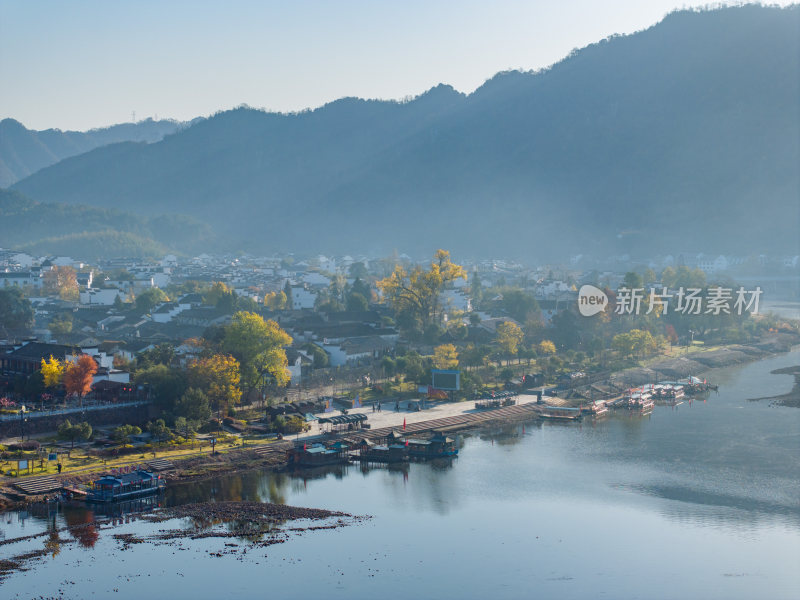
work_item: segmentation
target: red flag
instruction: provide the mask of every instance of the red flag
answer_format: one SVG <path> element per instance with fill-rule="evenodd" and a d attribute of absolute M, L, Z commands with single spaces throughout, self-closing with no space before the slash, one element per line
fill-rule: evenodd
<path fill-rule="evenodd" d="M 304 452 L 307 448 L 306 445 L 306 443 L 304 443 L 303 448 Z"/>
<path fill-rule="evenodd" d="M 405 442 L 405 446 L 407 447 L 409 445 L 409 441 L 407 439 Z"/>
<path fill-rule="evenodd" d="M 406 428 L 406 419 L 404 418 L 403 426 L 403 430 L 407 429 Z"/>

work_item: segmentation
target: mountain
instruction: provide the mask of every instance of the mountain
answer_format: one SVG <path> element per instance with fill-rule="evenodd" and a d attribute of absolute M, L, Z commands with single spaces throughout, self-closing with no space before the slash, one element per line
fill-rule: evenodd
<path fill-rule="evenodd" d="M 627 36 L 614 36 L 578 51 L 543 72 L 501 72 L 468 96 L 441 85 L 406 103 L 345 98 L 312 111 L 284 115 L 244 109 L 223 112 L 152 144 L 128 142 L 110 145 L 64 160 L 17 183 L 14 188 L 40 200 L 120 207 L 146 216 L 165 211 L 190 214 L 212 225 L 221 239 L 232 240 L 239 249 L 345 252 L 407 249 L 420 256 L 439 246 L 474 256 L 521 256 L 548 258 L 587 252 L 649 254 L 695 250 L 741 254 L 797 252 L 800 221 L 800 36 L 800 8 L 750 6 L 675 12 L 650 29 Z"/>
<path fill-rule="evenodd" d="M 18 192 L 0 189 L 0 245 L 37 254 L 61 254 L 89 260 L 111 256 L 142 257 L 161 257 L 168 251 L 192 253 L 201 251 L 215 240 L 210 227 L 183 215 L 161 215 L 149 218 L 117 210 L 79 205 L 36 202 Z"/>
<path fill-rule="evenodd" d="M 53 129 L 39 131 L 29 130 L 16 120 L 7 118 L 0 121 L 0 187 L 6 187 L 44 167 L 54 164 L 65 158 L 84 153 L 97 147 L 124 141 L 155 142 L 176 131 L 184 125 L 176 121 L 148 119 L 135 123 L 118 124 L 107 128 L 95 129 L 86 132 L 64 131 Z"/>

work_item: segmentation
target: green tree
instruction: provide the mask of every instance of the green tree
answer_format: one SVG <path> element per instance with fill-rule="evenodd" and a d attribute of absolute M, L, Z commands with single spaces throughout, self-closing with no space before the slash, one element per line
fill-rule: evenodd
<path fill-rule="evenodd" d="M 186 390 L 186 377 L 182 371 L 170 368 L 165 365 L 158 364 L 136 372 L 134 380 L 137 385 L 147 386 L 150 397 L 156 406 L 168 414 L 182 414 L 177 411 L 176 404 Z"/>
<path fill-rule="evenodd" d="M 636 289 L 643 288 L 644 285 L 642 277 L 636 272 L 630 271 L 625 274 L 623 281 L 623 285 L 628 288 L 632 289 Z"/>
<path fill-rule="evenodd" d="M 211 414 L 209 399 L 201 389 L 193 388 L 189 388 L 183 394 L 177 402 L 174 408 L 174 414 L 179 416 L 175 420 L 177 428 L 177 419 L 183 418 L 190 422 L 203 422 L 207 421 Z"/>
<path fill-rule="evenodd" d="M 128 424 L 125 424 L 114 428 L 111 433 L 111 438 L 115 441 L 121 444 L 129 444 L 132 436 L 141 434 L 142 432 L 140 427 Z"/>
<path fill-rule="evenodd" d="M 85 441 L 92 437 L 92 426 L 86 422 L 78 423 L 74 425 L 68 420 L 65 420 L 57 429 L 57 435 L 58 439 L 71 442 L 70 450 L 74 448 L 75 441 Z"/>
<path fill-rule="evenodd" d="M 159 419 L 147 423 L 146 428 L 147 432 L 150 433 L 153 438 L 158 441 L 164 441 L 170 439 L 172 435 L 164 420 L 165 419 Z"/>
<path fill-rule="evenodd" d="M 54 335 L 65 334 L 72 332 L 73 326 L 73 319 L 71 314 L 67 313 L 62 313 L 53 317 L 48 324 L 48 328 Z"/>
<path fill-rule="evenodd" d="M 313 368 L 323 368 L 329 365 L 329 358 L 325 350 L 316 344 L 312 343 L 306 343 L 303 348 L 307 353 L 311 355 L 313 362 Z"/>
<path fill-rule="evenodd" d="M 362 294 L 353 292 L 348 295 L 346 309 L 349 311 L 353 311 L 360 312 L 367 311 L 369 307 L 367 300 Z"/>
<path fill-rule="evenodd" d="M 368 278 L 368 272 L 365 266 L 362 262 L 356 262 L 352 263 L 348 269 L 348 273 L 350 277 L 357 280 L 361 279 L 362 280 Z"/>
<path fill-rule="evenodd" d="M 541 312 L 537 301 L 532 295 L 527 293 L 522 290 L 512 290 L 503 291 L 503 299 L 501 303 L 503 308 L 507 314 L 520 323 L 524 323 L 530 319 L 535 319 L 539 317 Z"/>
<path fill-rule="evenodd" d="M 152 287 L 144 291 L 137 296 L 135 302 L 137 310 L 143 313 L 149 312 L 152 308 L 161 303 L 169 301 L 169 299 L 165 293 L 160 288 Z"/>
<path fill-rule="evenodd" d="M 11 330 L 20 330 L 30 328 L 33 324 L 35 312 L 30 301 L 24 297 L 23 293 L 19 288 L 0 289 L 0 325 Z"/>

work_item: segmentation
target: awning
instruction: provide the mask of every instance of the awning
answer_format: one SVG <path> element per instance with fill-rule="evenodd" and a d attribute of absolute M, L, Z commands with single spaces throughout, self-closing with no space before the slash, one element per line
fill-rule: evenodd
<path fill-rule="evenodd" d="M 319 423 L 329 423 L 335 425 L 359 423 L 367 420 L 367 415 L 359 413 L 357 414 L 351 414 L 319 418 Z"/>

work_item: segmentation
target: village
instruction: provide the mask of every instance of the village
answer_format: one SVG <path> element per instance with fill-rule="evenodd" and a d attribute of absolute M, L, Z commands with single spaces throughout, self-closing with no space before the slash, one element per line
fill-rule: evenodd
<path fill-rule="evenodd" d="M 596 322 L 577 315 L 578 287 L 589 281 L 602 284 L 607 291 L 625 285 L 703 286 L 728 268 L 728 262 L 693 260 L 697 267 L 673 266 L 673 256 L 631 271 L 580 269 L 578 256 L 567 266 L 529 267 L 505 260 L 455 264 L 447 251 L 439 250 L 428 268 L 403 255 L 374 259 L 363 257 L 264 258 L 203 255 L 189 259 L 170 255 L 157 262 L 115 259 L 91 265 L 65 257 L 38 258 L 4 250 L 0 289 L 6 309 L 0 332 L 0 432 L 3 478 L 17 490 L 45 493 L 62 487 L 52 476 L 126 469 L 150 473 L 184 458 L 257 447 L 277 461 L 304 467 L 357 460 L 382 463 L 457 455 L 456 443 L 447 433 L 489 420 L 532 418 L 565 422 L 600 418 L 619 408 L 647 416 L 656 402 L 680 403 L 712 388 L 696 376 L 709 368 L 748 361 L 785 348 L 798 337 L 795 327 L 773 316 L 732 315 L 723 322 L 656 315 L 616 315 L 611 305 Z"/>

